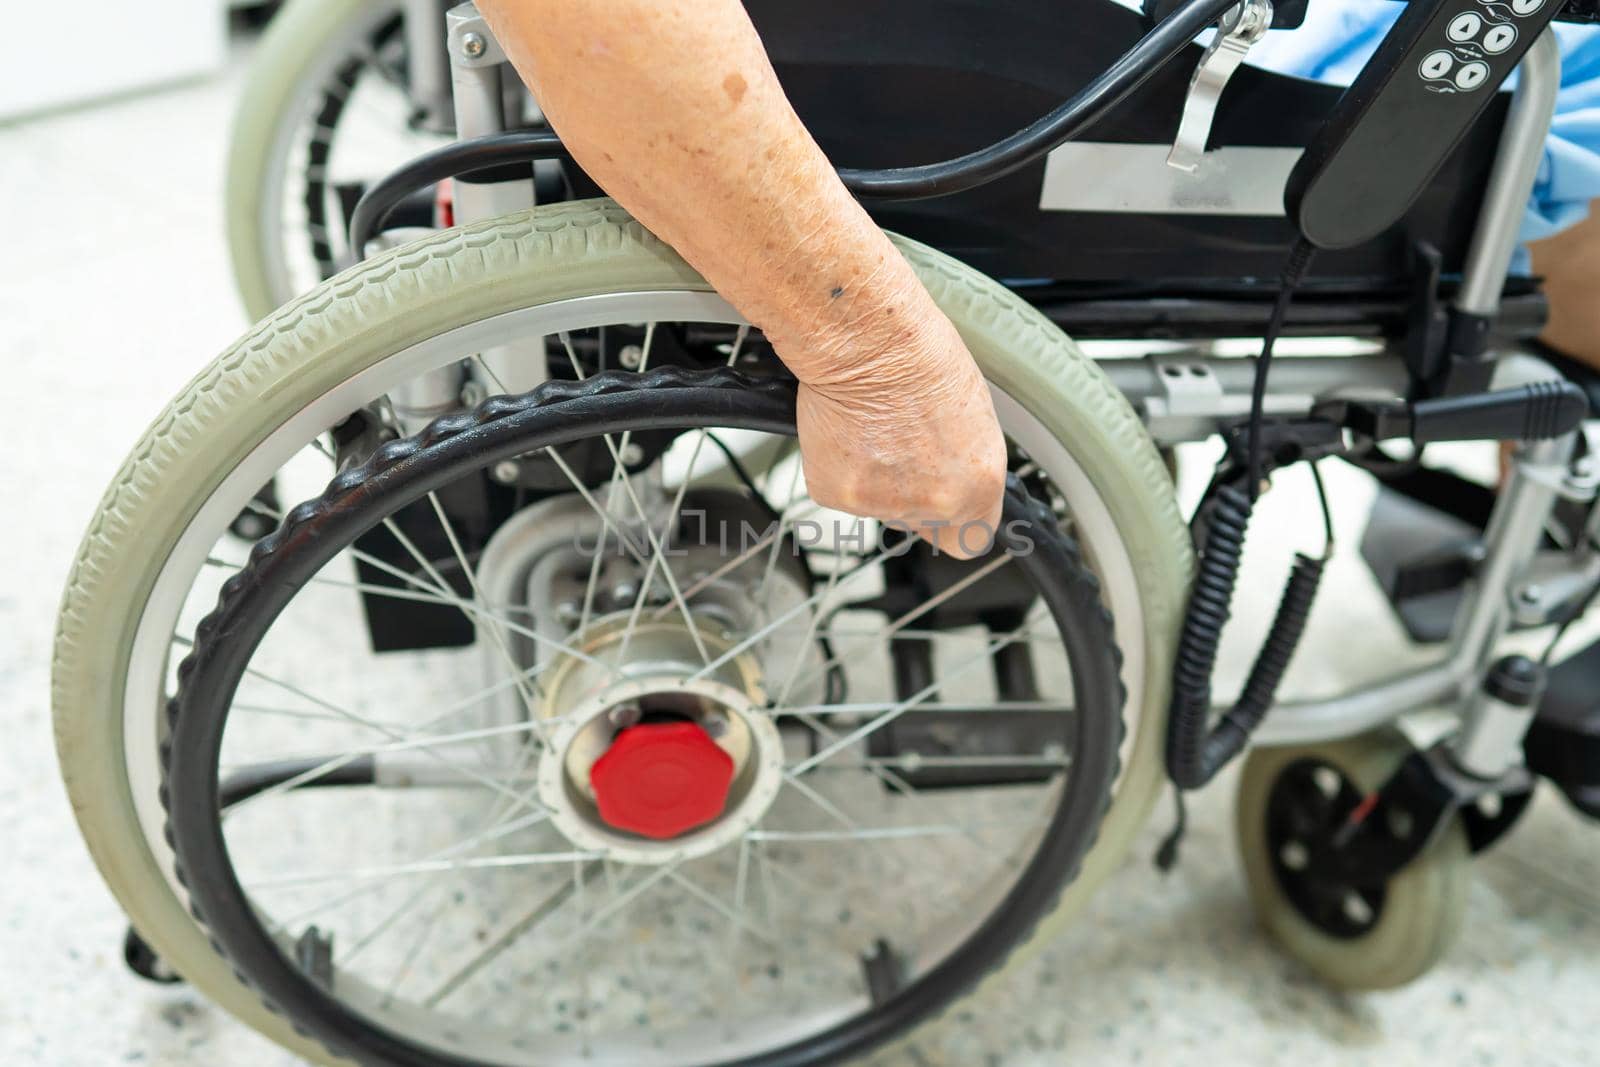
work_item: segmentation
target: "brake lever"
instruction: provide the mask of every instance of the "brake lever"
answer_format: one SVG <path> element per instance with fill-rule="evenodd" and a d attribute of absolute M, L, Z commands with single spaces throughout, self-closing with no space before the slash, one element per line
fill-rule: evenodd
<path fill-rule="evenodd" d="M 1166 162 L 1171 167 L 1193 174 L 1202 162 L 1222 93 L 1250 49 L 1266 32 L 1273 22 L 1273 8 L 1269 0 L 1242 0 L 1218 19 L 1216 36 L 1204 53 L 1191 80 L 1175 140 Z"/>

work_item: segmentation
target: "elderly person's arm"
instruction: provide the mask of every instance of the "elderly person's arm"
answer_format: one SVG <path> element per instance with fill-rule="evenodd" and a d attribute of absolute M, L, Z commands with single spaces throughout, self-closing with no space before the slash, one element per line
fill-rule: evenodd
<path fill-rule="evenodd" d="M 904 260 L 844 188 L 787 100 L 739 0 L 480 0 L 478 5 L 549 119 L 587 173 L 655 234 L 673 246 L 764 334 L 799 381 L 799 430 L 808 488 L 818 503 L 923 529 L 948 522 L 937 543 L 946 551 L 960 552 L 952 531 L 970 523 L 997 524 L 1005 467 L 1005 447 L 983 379 L 963 342 Z"/>

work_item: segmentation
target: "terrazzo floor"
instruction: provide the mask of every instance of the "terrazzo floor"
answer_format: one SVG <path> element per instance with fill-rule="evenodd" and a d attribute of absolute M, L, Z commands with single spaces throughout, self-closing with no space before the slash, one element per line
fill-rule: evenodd
<path fill-rule="evenodd" d="M 0 128 L 0 367 L 5 375 L 5 461 L 0 464 L 0 778 L 0 1062 L 70 1067 L 134 1063 L 195 1067 L 280 1067 L 296 1062 L 183 987 L 159 989 L 130 976 L 119 959 L 123 920 L 81 846 L 57 777 L 49 730 L 48 667 L 53 615 L 73 549 L 103 487 L 144 425 L 189 376 L 243 328 L 221 240 L 221 159 L 235 78 L 214 80 Z M 1169 817 L 1164 804 L 1134 851 L 1072 930 L 1011 975 L 1002 991 L 957 1017 L 962 1024 L 904 1054 L 903 1062 L 922 1065 L 1189 1064 L 1203 1063 L 1576 1065 L 1594 1062 L 1593 1033 L 1600 1015 L 1600 838 L 1548 791 L 1509 840 L 1477 864 L 1464 937 L 1439 968 L 1404 991 L 1352 997 L 1327 991 L 1258 935 L 1245 900 L 1230 831 L 1232 779 L 1227 776 L 1194 800 L 1183 865 L 1163 877 L 1147 862 Z M 1419 658 L 1387 616 L 1358 560 L 1336 563 L 1310 639 L 1324 654 L 1295 673 L 1296 689 L 1324 693 Z M 1268 508 L 1256 536 L 1269 577 L 1300 536 L 1287 522 L 1307 500 L 1291 487 Z M 1371 489 L 1350 471 L 1331 471 L 1344 542 L 1354 544 Z M 1263 591 L 1242 613 L 1261 627 L 1273 594 Z"/>

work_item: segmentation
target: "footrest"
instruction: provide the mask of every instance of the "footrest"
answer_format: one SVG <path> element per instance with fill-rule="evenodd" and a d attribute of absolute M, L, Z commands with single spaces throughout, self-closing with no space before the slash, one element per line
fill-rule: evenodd
<path fill-rule="evenodd" d="M 1600 640 L 1558 664 L 1550 673 L 1547 691 L 1523 745 L 1529 768 L 1559 787 L 1577 810 L 1593 819 L 1600 819 Z"/>
<path fill-rule="evenodd" d="M 1385 486 L 1380 486 L 1361 544 L 1361 554 L 1412 641 L 1432 644 L 1447 639 L 1464 587 L 1475 567 L 1482 533 L 1481 528 Z"/>
<path fill-rule="evenodd" d="M 1447 639 L 1466 583 L 1475 573 L 1483 535 L 1497 498 L 1494 490 L 1444 470 L 1420 468 L 1402 474 L 1382 476 L 1361 545 L 1362 555 L 1411 639 L 1420 643 L 1436 643 Z M 1551 516 L 1552 525 L 1563 532 L 1559 541 L 1547 535 L 1544 548 L 1559 551 L 1560 544 L 1569 542 L 1587 523 L 1586 503 L 1559 500 Z M 1513 624 L 1512 629 L 1527 628 L 1522 624 Z"/>

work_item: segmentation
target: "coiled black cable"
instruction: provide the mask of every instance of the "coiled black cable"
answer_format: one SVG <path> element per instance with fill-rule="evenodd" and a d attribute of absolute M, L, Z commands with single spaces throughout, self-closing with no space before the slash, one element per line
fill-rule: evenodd
<path fill-rule="evenodd" d="M 1237 703 L 1210 729 L 1211 681 L 1222 634 L 1229 618 L 1249 523 L 1262 485 L 1266 459 L 1263 452 L 1263 412 L 1271 355 L 1293 295 L 1309 266 L 1315 249 L 1303 240 L 1296 244 L 1286 265 L 1256 367 L 1246 441 L 1247 460 L 1242 485 L 1220 478 L 1202 508 L 1205 530 L 1175 662 L 1167 741 L 1167 772 L 1180 790 L 1202 787 L 1239 752 L 1269 710 L 1303 633 L 1332 545 L 1332 526 L 1326 490 L 1313 464 L 1312 468 L 1322 508 L 1327 547 L 1321 560 L 1298 553 L 1274 620 Z"/>

